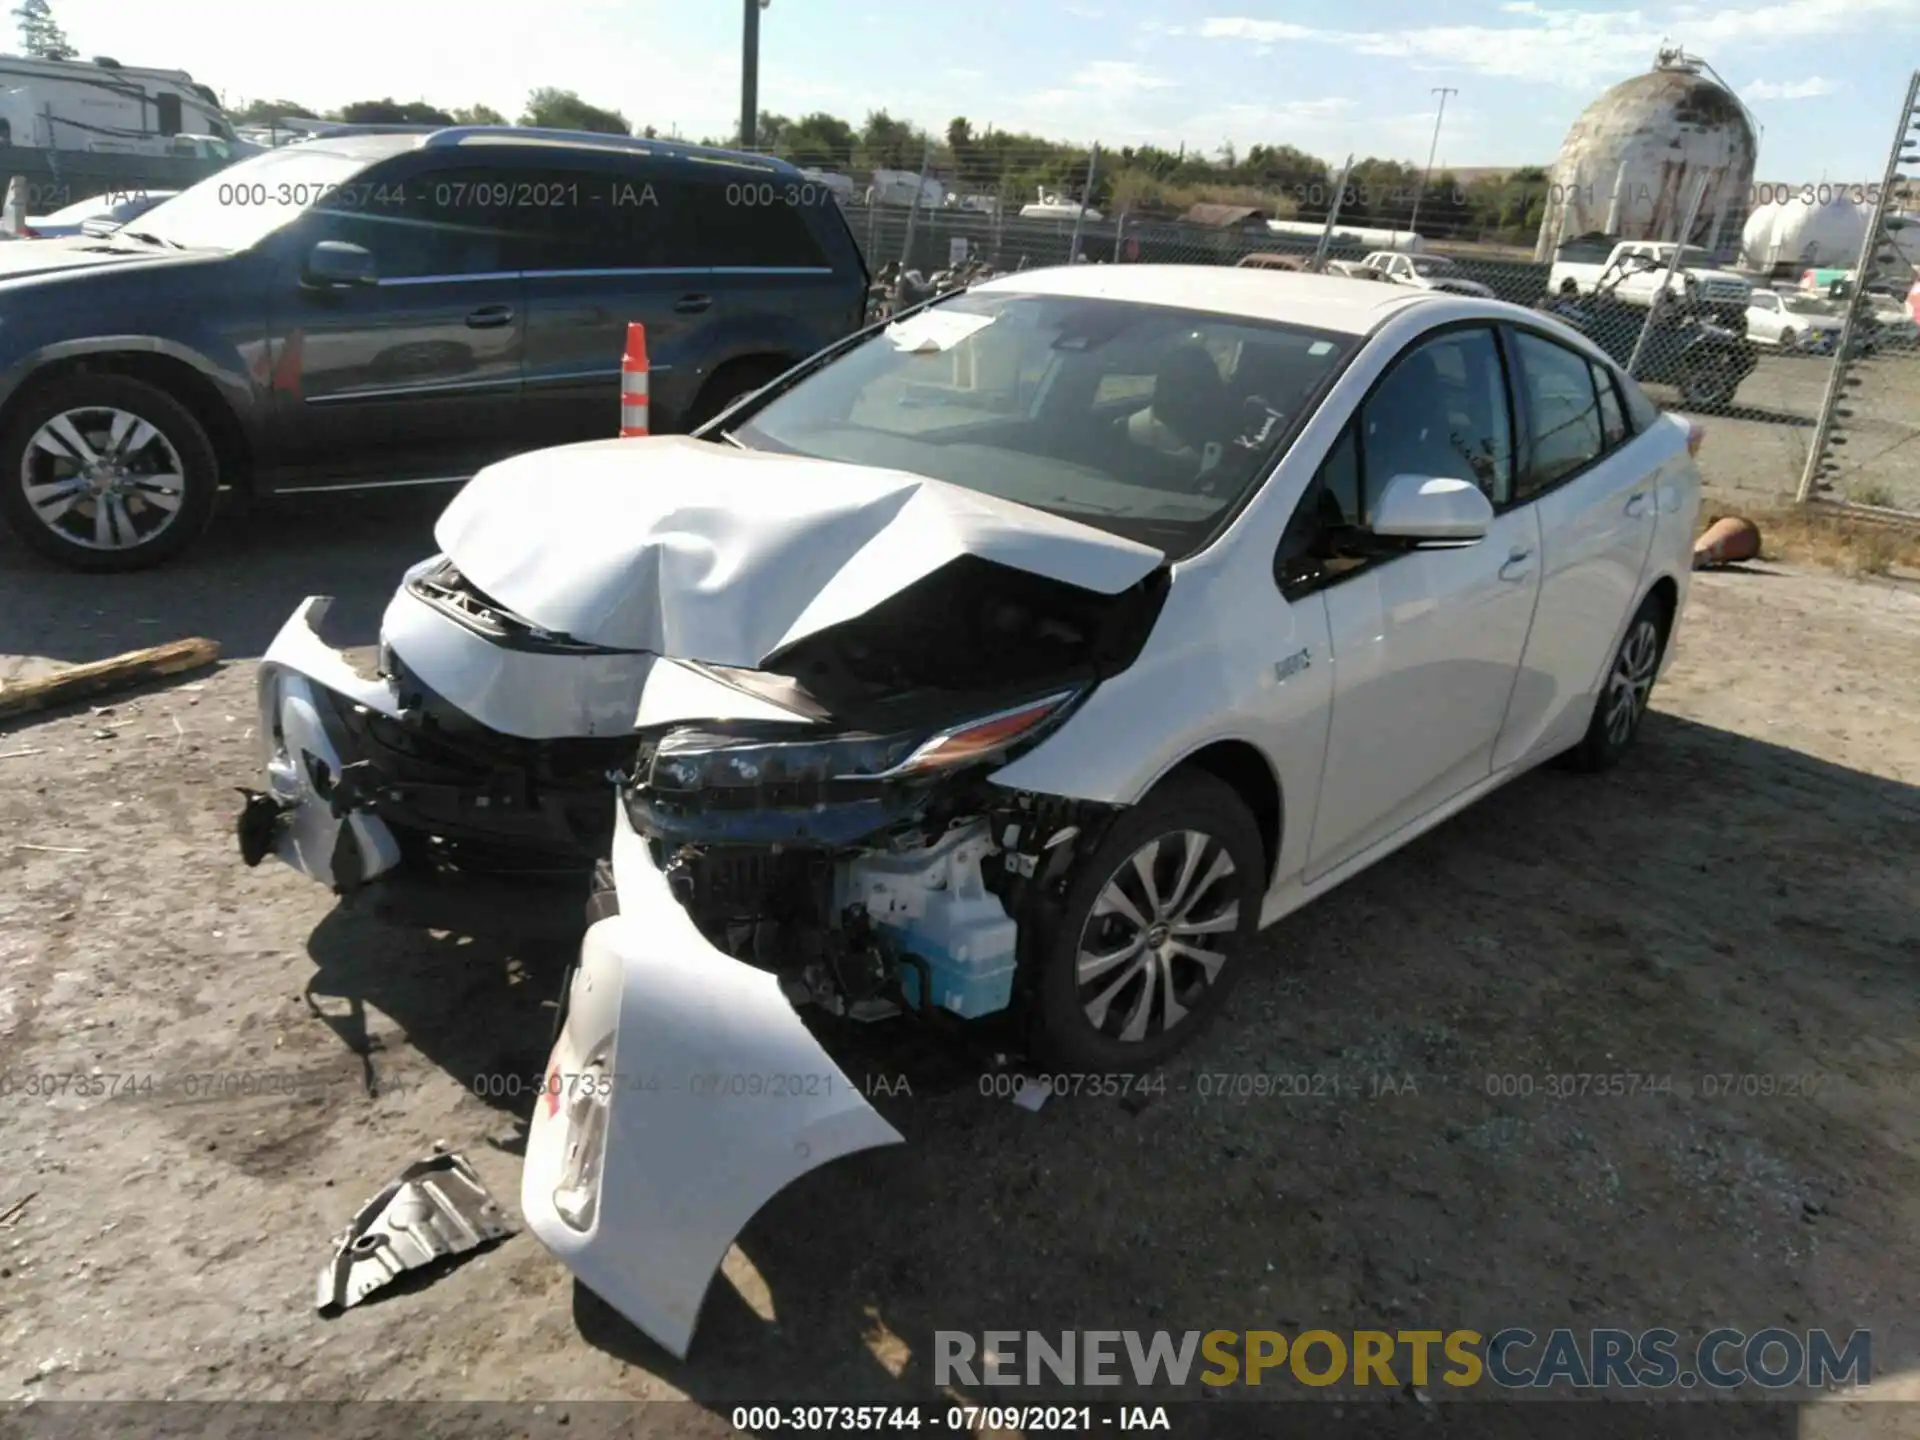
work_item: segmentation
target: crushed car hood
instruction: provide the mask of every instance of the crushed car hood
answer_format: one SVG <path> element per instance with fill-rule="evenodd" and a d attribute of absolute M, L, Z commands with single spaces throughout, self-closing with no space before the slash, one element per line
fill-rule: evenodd
<path fill-rule="evenodd" d="M 679 436 L 586 442 L 524 454 L 485 469 L 451 502 L 436 526 L 436 543 L 475 588 L 537 626 L 589 644 L 751 668 L 797 640 L 859 616 L 953 560 L 969 555 L 1103 594 L 1118 594 L 1150 574 L 1166 560 L 1161 551 L 1030 507 L 906 472 L 756 451 Z"/>

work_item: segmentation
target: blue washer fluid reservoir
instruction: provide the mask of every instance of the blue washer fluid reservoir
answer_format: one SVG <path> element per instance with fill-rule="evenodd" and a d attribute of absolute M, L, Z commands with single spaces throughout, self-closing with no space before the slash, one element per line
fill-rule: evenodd
<path fill-rule="evenodd" d="M 838 905 L 863 904 L 872 922 L 898 950 L 919 956 L 929 969 L 932 1003 L 966 1019 L 1003 1011 L 1011 1002 L 1016 959 L 1017 927 L 997 897 L 984 887 L 981 865 L 996 852 L 986 821 L 980 820 L 951 829 L 933 845 L 909 852 L 865 855 L 847 863 L 840 874 Z M 908 1002 L 916 1007 L 921 1003 L 919 971 L 903 964 L 899 977 Z"/>

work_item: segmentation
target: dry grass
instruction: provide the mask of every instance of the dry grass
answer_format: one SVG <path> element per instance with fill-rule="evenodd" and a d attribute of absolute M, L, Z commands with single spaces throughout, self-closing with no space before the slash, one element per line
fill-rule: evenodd
<path fill-rule="evenodd" d="M 1920 578 L 1920 522 L 1912 525 L 1815 506 L 1792 506 L 1745 513 L 1760 529 L 1763 558 L 1813 564 L 1851 576 L 1894 576 L 1898 578 Z M 1702 512 L 1701 531 L 1726 512 L 1708 508 Z"/>
<path fill-rule="evenodd" d="M 1223 185 L 1184 185 L 1161 181 L 1139 171 L 1123 171 L 1113 178 L 1109 203 L 1114 212 L 1124 208 L 1161 208 L 1173 213 L 1183 212 L 1198 203 L 1248 206 L 1260 209 L 1273 219 L 1295 219 L 1298 214 L 1298 205 L 1295 199 L 1277 191 L 1270 191 L 1251 186 Z"/>

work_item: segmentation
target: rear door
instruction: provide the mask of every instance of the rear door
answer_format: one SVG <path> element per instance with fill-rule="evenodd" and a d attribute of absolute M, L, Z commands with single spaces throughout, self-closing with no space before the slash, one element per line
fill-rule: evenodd
<path fill-rule="evenodd" d="M 1611 368 L 1540 334 L 1517 329 L 1509 334 L 1517 372 L 1520 422 L 1524 443 L 1518 493 L 1540 516 L 1542 577 L 1538 608 L 1508 716 L 1494 754 L 1496 769 L 1538 750 L 1577 740 L 1587 724 L 1597 683 L 1637 602 L 1658 516 L 1657 482 L 1628 423 L 1623 395 Z"/>
<path fill-rule="evenodd" d="M 513 450 L 518 432 L 525 319 L 507 222 L 500 212 L 476 201 L 512 177 L 489 168 L 448 163 L 381 180 L 377 171 L 298 221 L 272 284 L 270 362 L 276 450 L 292 459 L 282 482 L 290 488 L 460 478 Z M 303 261 L 321 240 L 365 247 L 373 257 L 377 283 L 343 289 L 316 289 L 302 279 Z"/>
<path fill-rule="evenodd" d="M 532 218 L 539 232 L 523 255 L 528 299 L 525 424 L 528 448 L 615 436 L 620 428 L 620 367 L 631 321 L 644 325 L 650 370 L 651 428 L 657 432 L 676 429 L 697 388 L 702 360 L 712 349 L 714 278 L 679 164 L 629 156 L 564 156 L 545 162 L 533 176 L 557 202 L 537 208 Z"/>

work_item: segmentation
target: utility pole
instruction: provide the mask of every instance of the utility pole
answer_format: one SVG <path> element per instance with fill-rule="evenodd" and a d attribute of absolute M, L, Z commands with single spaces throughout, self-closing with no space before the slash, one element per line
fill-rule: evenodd
<path fill-rule="evenodd" d="M 757 125 L 757 82 L 759 58 L 759 12 L 768 6 L 769 0 L 744 0 L 743 52 L 742 62 L 740 144 L 742 149 L 751 150 L 755 145 Z"/>
<path fill-rule="evenodd" d="M 1448 96 L 1457 94 L 1458 90 L 1453 87 L 1436 87 L 1430 92 L 1440 96 L 1430 150 L 1420 190 L 1415 197 L 1409 224 L 1409 233 L 1416 233 L 1419 209 L 1425 190 L 1430 182 L 1445 106 Z"/>

